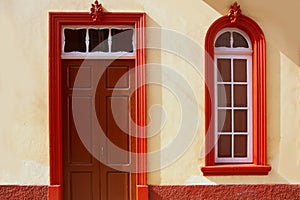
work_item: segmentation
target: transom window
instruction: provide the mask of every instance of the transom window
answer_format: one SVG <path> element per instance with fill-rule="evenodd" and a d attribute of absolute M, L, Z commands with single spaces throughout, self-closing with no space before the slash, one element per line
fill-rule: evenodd
<path fill-rule="evenodd" d="M 134 27 L 125 27 L 119 26 L 109 27 L 97 26 L 81 27 L 69 26 L 63 28 L 62 33 L 62 57 L 65 58 L 83 56 L 95 57 L 100 56 L 114 56 L 131 57 L 135 56 L 135 46 Z"/>
<path fill-rule="evenodd" d="M 252 46 L 247 34 L 236 28 L 227 28 L 220 31 L 217 35 L 215 41 L 215 81 L 214 85 L 215 91 L 215 120 L 215 149 L 215 163 L 249 163 L 253 162 L 253 153 L 252 108 Z"/>

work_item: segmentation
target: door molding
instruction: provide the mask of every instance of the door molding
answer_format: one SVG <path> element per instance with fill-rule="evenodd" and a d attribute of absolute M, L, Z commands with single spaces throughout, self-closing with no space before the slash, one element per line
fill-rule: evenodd
<path fill-rule="evenodd" d="M 50 12 L 49 15 L 49 96 L 49 125 L 50 171 L 50 184 L 48 192 L 48 199 L 62 199 L 63 172 L 62 143 L 62 91 L 61 48 L 62 26 L 67 25 L 134 25 L 136 30 L 136 53 L 135 65 L 137 68 L 136 72 L 137 84 L 142 86 L 137 89 L 137 100 L 136 104 L 137 116 L 137 123 L 141 128 L 138 129 L 139 137 L 136 142 L 137 146 L 137 152 L 144 156 L 138 156 L 137 165 L 137 179 L 136 193 L 137 199 L 148 199 L 148 195 L 146 165 L 147 141 L 145 128 L 146 124 L 146 98 L 145 75 L 146 54 L 145 43 L 145 31 L 146 13 L 132 13 L 110 12 L 104 12 L 100 21 L 93 21 L 89 13 L 87 12 Z"/>

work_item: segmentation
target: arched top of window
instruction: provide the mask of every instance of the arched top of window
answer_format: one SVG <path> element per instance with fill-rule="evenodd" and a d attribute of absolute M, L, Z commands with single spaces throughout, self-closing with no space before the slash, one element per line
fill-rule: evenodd
<path fill-rule="evenodd" d="M 252 49 L 251 41 L 248 35 L 243 31 L 237 28 L 225 28 L 218 32 L 218 33 L 215 40 L 214 45 L 215 48 L 241 48 Z"/>

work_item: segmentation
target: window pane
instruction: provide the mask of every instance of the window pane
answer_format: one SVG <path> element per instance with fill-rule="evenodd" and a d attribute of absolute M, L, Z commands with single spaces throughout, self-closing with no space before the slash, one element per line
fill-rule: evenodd
<path fill-rule="evenodd" d="M 89 29 L 89 52 L 95 52 L 99 51 L 104 52 L 108 52 L 109 50 L 108 43 L 109 29 L 104 29 L 100 30 L 94 29 Z"/>
<path fill-rule="evenodd" d="M 65 29 L 64 31 L 65 41 L 64 52 L 70 52 L 75 51 L 82 52 L 86 52 L 86 46 L 85 42 L 86 38 L 86 29 L 73 30 L 71 29 Z"/>
<path fill-rule="evenodd" d="M 125 52 L 133 52 L 133 43 L 132 45 L 133 39 L 133 29 L 120 30 L 118 29 L 113 29 L 111 30 L 112 38 L 112 44 L 111 51 L 114 52 L 122 51 Z"/>
<path fill-rule="evenodd" d="M 234 85 L 234 107 L 247 107 L 247 85 Z"/>
<path fill-rule="evenodd" d="M 218 106 L 221 107 L 231 107 L 231 85 L 218 85 Z"/>
<path fill-rule="evenodd" d="M 234 82 L 247 82 L 247 60 L 245 59 L 234 59 L 233 62 L 233 66 L 234 64 L 233 70 Z"/>
<path fill-rule="evenodd" d="M 247 157 L 247 135 L 235 135 L 234 138 L 234 157 Z"/>
<path fill-rule="evenodd" d="M 230 82 L 231 80 L 231 60 L 229 59 L 217 59 L 217 65 L 218 69 L 217 76 L 217 80 L 220 82 Z"/>
<path fill-rule="evenodd" d="M 228 48 L 232 47 L 230 45 L 230 32 L 226 32 L 222 34 L 217 38 L 217 39 L 215 43 L 215 47 L 230 47 Z"/>
<path fill-rule="evenodd" d="M 234 132 L 247 132 L 247 110 L 234 110 Z"/>
<path fill-rule="evenodd" d="M 231 135 L 219 135 L 218 142 L 218 157 L 231 157 L 232 155 L 231 151 L 232 147 L 232 139 Z"/>
<path fill-rule="evenodd" d="M 234 49 L 236 47 L 242 47 L 249 48 L 249 46 L 247 40 L 240 34 L 236 32 L 233 32 L 233 45 Z"/>
<path fill-rule="evenodd" d="M 227 109 L 229 110 L 226 110 L 222 109 L 218 110 L 218 132 L 231 132 L 232 123 L 231 110 Z"/>

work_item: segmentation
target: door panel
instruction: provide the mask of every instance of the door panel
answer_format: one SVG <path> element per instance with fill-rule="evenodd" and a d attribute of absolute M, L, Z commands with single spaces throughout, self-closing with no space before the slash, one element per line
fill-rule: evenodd
<path fill-rule="evenodd" d="M 129 124 L 128 107 L 127 105 L 129 104 L 128 97 L 106 97 L 106 108 L 110 108 L 112 104 L 117 113 L 113 114 L 112 109 L 108 109 L 106 114 L 107 124 L 107 129 L 106 133 L 108 138 L 110 142 L 119 147 L 123 150 L 121 154 L 113 148 L 111 148 L 108 144 L 106 145 L 107 153 L 106 151 L 107 159 L 107 165 L 113 165 L 130 164 L 129 155 L 130 150 L 129 145 L 130 139 L 126 133 L 129 133 Z M 115 120 L 119 122 L 118 126 L 115 122 Z"/>
<path fill-rule="evenodd" d="M 64 183 L 63 188 L 65 200 L 96 200 L 135 199 L 136 175 L 131 173 L 119 171 L 123 166 L 128 168 L 132 164 L 131 152 L 136 151 L 136 140 L 128 134 L 126 134 L 134 131 L 130 124 L 132 113 L 136 113 L 134 102 L 135 96 L 130 94 L 134 90 L 135 80 L 134 73 L 126 73 L 133 69 L 135 64 L 134 60 L 117 60 L 112 62 L 108 60 L 62 60 L 63 88 L 62 100 L 63 120 L 63 161 Z M 96 127 L 100 125 L 106 137 L 100 137 Z M 74 107 L 76 107 L 76 113 L 80 114 L 79 119 L 74 120 Z M 124 150 L 120 153 L 114 146 Z M 102 163 L 96 159 L 97 155 L 102 161 Z M 96 117 L 92 117 L 95 111 Z M 79 128 L 78 121 L 81 125 Z M 81 135 L 78 134 L 79 130 Z"/>
<path fill-rule="evenodd" d="M 69 183 L 71 187 L 71 199 L 78 200 L 89 199 L 93 199 L 93 174 L 91 171 L 87 172 L 76 172 L 74 171 L 70 173 L 70 183 Z"/>
<path fill-rule="evenodd" d="M 129 193 L 128 189 L 129 183 L 129 175 L 128 173 L 120 172 L 108 172 L 107 175 L 107 188 L 108 198 L 109 200 L 124 199 L 129 199 Z"/>
<path fill-rule="evenodd" d="M 70 95 L 68 98 L 68 106 L 67 104 L 68 112 L 68 119 L 69 127 L 68 125 L 69 131 L 68 129 L 69 135 L 69 142 L 67 146 L 69 147 L 69 154 L 68 159 L 70 164 L 74 165 L 83 164 L 87 165 L 93 163 L 93 157 L 88 151 L 82 144 L 81 140 L 78 135 L 76 129 L 74 122 L 72 118 L 72 98 Z M 85 115 L 83 118 L 85 119 L 85 124 L 91 124 L 92 101 L 91 97 L 73 97 L 73 102 L 75 106 L 80 105 L 84 108 L 88 108 L 90 109 L 86 112 L 80 112 Z M 92 143 L 92 131 L 91 126 L 86 126 L 86 132 L 84 133 L 87 137 L 86 138 L 87 143 L 85 144 L 91 147 Z"/>

